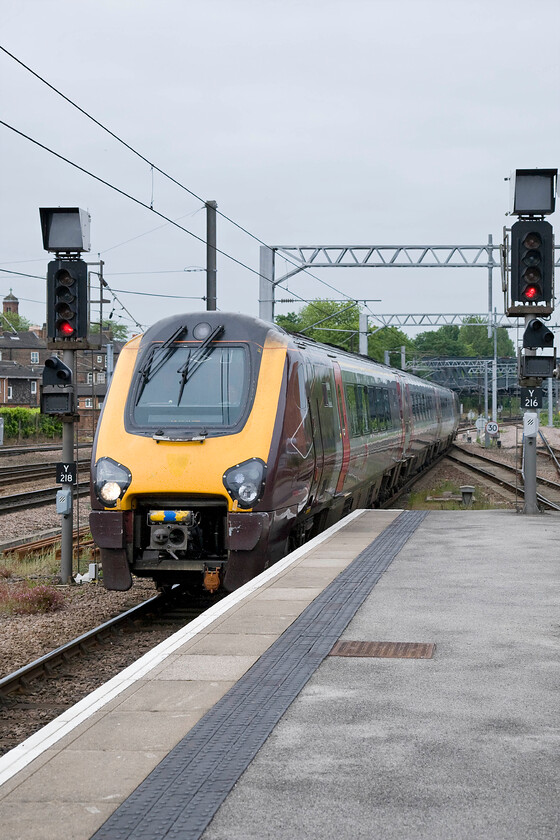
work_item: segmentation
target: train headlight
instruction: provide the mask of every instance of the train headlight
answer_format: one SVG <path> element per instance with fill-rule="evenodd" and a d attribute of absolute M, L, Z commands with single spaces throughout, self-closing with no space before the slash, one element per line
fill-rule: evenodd
<path fill-rule="evenodd" d="M 108 457 L 102 457 L 96 463 L 94 469 L 94 490 L 99 501 L 106 507 L 114 507 L 118 501 L 124 494 L 131 482 L 132 476 L 130 471 L 123 465 Z"/>
<path fill-rule="evenodd" d="M 223 482 L 231 498 L 235 500 L 241 508 L 250 508 L 261 499 L 264 486 L 266 466 L 262 460 L 254 458 L 230 468 L 223 474 Z"/>

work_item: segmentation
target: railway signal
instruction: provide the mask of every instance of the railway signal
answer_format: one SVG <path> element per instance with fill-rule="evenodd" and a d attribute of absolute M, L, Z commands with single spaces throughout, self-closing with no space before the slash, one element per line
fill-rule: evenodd
<path fill-rule="evenodd" d="M 73 377 L 71 367 L 54 355 L 46 360 L 42 380 L 41 403 L 41 413 L 45 414 L 61 416 L 73 415 L 75 410 L 74 391 L 72 384 Z"/>
<path fill-rule="evenodd" d="M 44 250 L 55 254 L 55 259 L 48 264 L 46 297 L 47 347 L 54 350 L 62 350 L 62 361 L 55 357 L 46 361 L 41 399 L 41 412 L 49 414 L 63 416 L 62 456 L 63 463 L 72 463 L 74 446 L 75 398 L 72 376 L 76 349 L 90 347 L 87 340 L 89 315 L 88 298 L 88 264 L 80 258 L 82 253 L 90 250 L 90 215 L 81 208 L 51 207 L 39 208 Z M 61 539 L 61 580 L 65 585 L 72 577 L 73 555 L 73 513 L 72 486 L 62 489 L 57 496 L 57 510 L 62 516 Z"/>
<path fill-rule="evenodd" d="M 516 173 L 513 213 L 519 219 L 512 225 L 510 234 L 511 254 L 508 268 L 508 239 L 505 235 L 503 250 L 505 268 L 506 314 L 525 318 L 523 348 L 519 350 L 519 385 L 534 395 L 540 388 L 543 379 L 549 379 L 555 374 L 556 358 L 553 333 L 535 316 L 550 315 L 554 310 L 554 237 L 552 225 L 543 217 L 554 212 L 558 169 L 517 169 Z M 538 413 L 525 410 L 523 448 L 524 470 L 524 514 L 538 514 L 536 487 L 536 435 L 538 428 Z M 524 405 L 524 409 L 533 408 L 538 396 L 529 396 Z"/>
<path fill-rule="evenodd" d="M 72 343 L 77 340 L 86 338 L 88 329 L 88 308 L 87 304 L 88 290 L 88 268 L 86 262 L 80 259 L 66 260 L 57 259 L 48 263 L 47 274 L 47 338 L 52 341 L 63 341 L 65 347 L 72 347 Z"/>
<path fill-rule="evenodd" d="M 517 221 L 511 228 L 511 280 L 510 284 L 511 304 L 521 310 L 520 314 L 529 314 L 532 308 L 538 307 L 538 314 L 550 314 L 554 307 L 553 278 L 554 256 L 554 243 L 552 226 L 545 220 Z"/>
<path fill-rule="evenodd" d="M 545 326 L 543 322 L 537 319 L 531 319 L 526 326 L 523 337 L 523 348 L 552 348 L 554 345 L 554 335 L 552 331 Z"/>

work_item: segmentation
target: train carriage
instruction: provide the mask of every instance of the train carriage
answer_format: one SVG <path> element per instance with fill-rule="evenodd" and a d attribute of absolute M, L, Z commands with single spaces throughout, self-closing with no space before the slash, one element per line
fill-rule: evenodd
<path fill-rule="evenodd" d="M 277 326 L 243 315 L 208 312 L 172 316 L 157 323 L 144 334 L 131 340 L 122 351 L 102 410 L 92 454 L 91 531 L 101 551 L 104 585 L 111 589 L 128 589 L 134 575 L 152 577 L 160 587 L 184 580 L 213 590 L 222 585 L 233 590 L 355 508 L 377 506 L 451 443 L 457 428 L 457 400 L 451 392 L 366 358 L 289 334 Z"/>

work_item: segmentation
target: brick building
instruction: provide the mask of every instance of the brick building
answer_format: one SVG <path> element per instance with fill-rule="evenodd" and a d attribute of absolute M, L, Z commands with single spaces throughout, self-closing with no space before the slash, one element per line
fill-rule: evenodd
<path fill-rule="evenodd" d="M 38 407 L 40 396 L 41 369 L 35 369 L 20 364 L 15 361 L 0 361 L 0 406 L 17 407 Z"/>
<path fill-rule="evenodd" d="M 34 407 L 40 406 L 40 391 L 44 361 L 54 353 L 46 347 L 45 328 L 37 327 L 21 332 L 11 329 L 3 318 L 4 323 L 0 329 L 0 405 Z M 99 348 L 91 350 L 79 350 L 76 354 L 76 381 L 77 411 L 81 414 L 80 426 L 93 430 L 107 390 L 107 344 L 112 343 L 115 363 L 124 342 L 112 341 L 110 336 L 102 334 Z M 11 291 L 3 300 L 3 313 L 19 314 L 19 301 Z M 63 356 L 61 350 L 56 355 Z"/>

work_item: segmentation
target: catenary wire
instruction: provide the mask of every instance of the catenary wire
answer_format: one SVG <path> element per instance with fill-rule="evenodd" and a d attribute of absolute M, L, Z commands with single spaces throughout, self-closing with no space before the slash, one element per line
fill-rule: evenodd
<path fill-rule="evenodd" d="M 144 162 L 154 170 L 205 205 L 207 201 L 156 165 L 94 117 L 69 98 L 31 68 L 1 45 L 0 46 L 2 51 L 76 109 Z M 244 227 L 216 208 L 216 213 L 250 237 L 264 246 L 269 247 L 265 242 Z M 331 289 L 351 300 L 351 297 L 315 275 L 307 269 L 299 269 L 304 273 Z M 290 260 L 284 255 L 285 261 L 297 268 L 299 267 L 297 263 Z M 154 212 L 153 197 L 151 204 L 145 206 Z M 224 253 L 217 249 L 218 253 Z"/>
<path fill-rule="evenodd" d="M 153 208 L 144 202 L 74 162 L 11 125 L 3 120 L 0 120 L 0 124 L 61 160 L 140 206 L 147 209 L 189 235 L 203 244 L 207 244 L 205 240 L 159 211 Z M 239 265 L 254 274 L 260 277 L 260 273 L 236 258 L 221 249 L 215 248 L 216 252 Z"/>
<path fill-rule="evenodd" d="M 202 243 L 206 244 L 205 240 L 163 214 L 159 211 L 152 208 L 146 203 L 124 191 L 97 175 L 36 140 L 3 120 L 0 120 L 0 125 L 3 125 L 15 133 L 80 171 L 96 180 L 121 195 L 139 205 L 149 210 L 184 232 L 188 234 Z M 216 252 L 224 256 L 259 277 L 263 276 L 257 271 L 221 249 L 215 248 Z M 323 314 L 327 314 L 318 305 L 311 304 Z M 305 299 L 293 292 L 291 293 L 304 302 Z M 110 287 L 105 282 L 106 288 L 110 290 Z M 141 326 L 136 320 L 137 326 Z"/>

